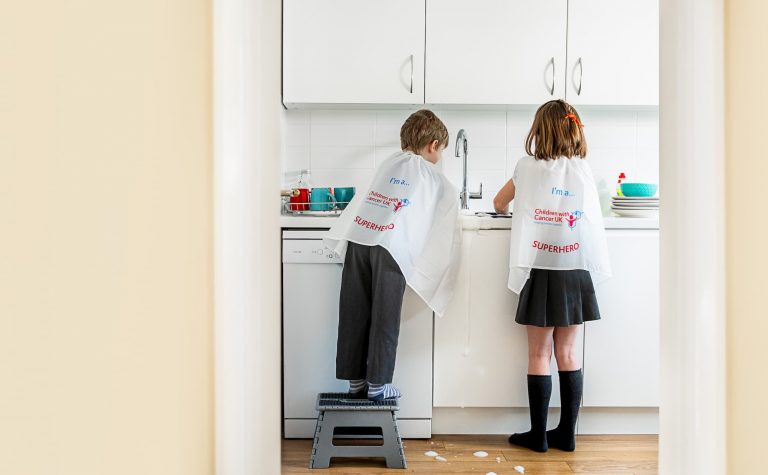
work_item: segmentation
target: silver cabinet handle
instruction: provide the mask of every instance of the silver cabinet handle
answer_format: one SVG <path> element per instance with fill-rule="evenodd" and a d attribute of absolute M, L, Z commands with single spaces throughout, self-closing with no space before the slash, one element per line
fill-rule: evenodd
<path fill-rule="evenodd" d="M 553 57 L 551 58 L 552 72 L 552 85 L 550 91 L 550 95 L 552 96 L 554 95 L 555 85 L 555 58 Z"/>
<path fill-rule="evenodd" d="M 578 60 L 579 67 L 580 73 L 579 83 L 577 91 L 577 95 L 580 95 L 582 90 L 583 69 L 582 57 L 581 59 L 581 56 Z"/>
<path fill-rule="evenodd" d="M 414 56 L 412 53 L 410 56 L 411 73 L 410 84 L 410 93 L 413 94 L 413 90 L 414 72 Z"/>

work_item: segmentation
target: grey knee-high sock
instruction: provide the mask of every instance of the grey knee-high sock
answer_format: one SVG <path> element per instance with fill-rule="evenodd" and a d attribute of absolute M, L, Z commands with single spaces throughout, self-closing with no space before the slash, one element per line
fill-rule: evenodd
<path fill-rule="evenodd" d="M 528 448 L 537 452 L 546 452 L 548 449 L 546 429 L 549 404 L 552 387 L 551 375 L 528 375 L 527 378 L 531 425 L 531 430 L 527 432 L 514 434 L 509 437 L 509 443 Z"/>
<path fill-rule="evenodd" d="M 549 446 L 565 451 L 575 451 L 575 429 L 582 397 L 583 389 L 583 374 L 581 369 L 573 371 L 560 371 L 559 374 L 561 401 L 561 417 L 557 428 L 547 432 L 547 440 Z"/>

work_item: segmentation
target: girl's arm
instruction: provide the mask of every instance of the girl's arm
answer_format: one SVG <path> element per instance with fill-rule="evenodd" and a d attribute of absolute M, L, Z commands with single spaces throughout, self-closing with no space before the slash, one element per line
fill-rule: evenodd
<path fill-rule="evenodd" d="M 497 194 L 494 198 L 493 202 L 494 206 L 496 212 L 500 214 L 509 214 L 509 206 L 510 202 L 514 199 L 515 195 L 515 186 L 513 180 L 510 179 L 502 188 Z"/>

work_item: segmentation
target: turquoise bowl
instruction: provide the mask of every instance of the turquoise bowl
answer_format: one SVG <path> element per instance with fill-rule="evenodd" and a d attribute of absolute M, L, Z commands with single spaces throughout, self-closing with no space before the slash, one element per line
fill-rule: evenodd
<path fill-rule="evenodd" d="M 658 189 L 658 184 L 636 183 L 621 183 L 621 190 L 624 195 L 628 197 L 653 197 L 656 193 Z"/>

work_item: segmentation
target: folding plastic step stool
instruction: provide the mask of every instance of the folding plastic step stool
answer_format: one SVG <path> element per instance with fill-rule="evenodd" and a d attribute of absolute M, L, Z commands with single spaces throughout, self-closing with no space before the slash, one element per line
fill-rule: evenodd
<path fill-rule="evenodd" d="M 353 399 L 346 393 L 319 393 L 317 399 L 316 408 L 319 412 L 309 468 L 329 468 L 331 457 L 385 457 L 387 468 L 407 468 L 401 439 L 399 433 L 395 412 L 400 409 L 398 399 L 386 399 L 382 401 L 370 401 L 366 399 Z M 362 438 L 370 438 L 383 439 L 383 445 L 376 446 L 364 445 L 333 445 L 335 428 L 350 428 Z M 378 434 L 377 428 L 382 431 Z"/>

